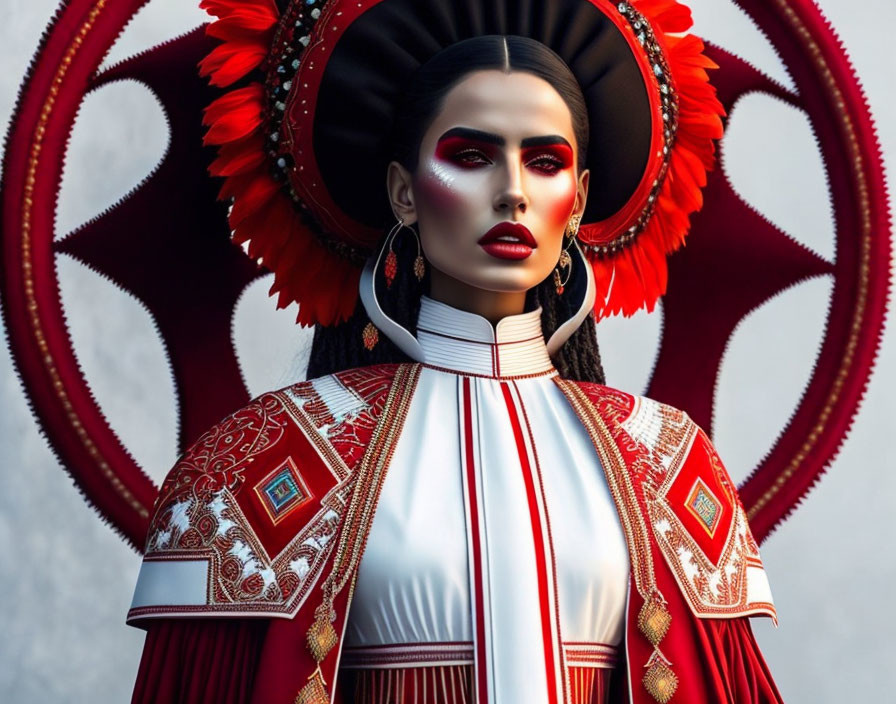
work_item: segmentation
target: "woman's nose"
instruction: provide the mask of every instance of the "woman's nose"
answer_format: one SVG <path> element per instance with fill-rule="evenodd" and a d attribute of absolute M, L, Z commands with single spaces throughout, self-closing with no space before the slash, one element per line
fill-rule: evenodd
<path fill-rule="evenodd" d="M 506 169 L 502 183 L 496 195 L 494 202 L 495 209 L 500 212 L 512 213 L 518 210 L 524 214 L 529 203 L 523 184 L 522 164 L 512 162 Z"/>

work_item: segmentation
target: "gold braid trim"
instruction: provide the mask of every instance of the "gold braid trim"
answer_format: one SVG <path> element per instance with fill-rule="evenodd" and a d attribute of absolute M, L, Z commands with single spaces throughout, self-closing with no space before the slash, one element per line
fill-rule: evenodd
<path fill-rule="evenodd" d="M 567 397 L 590 437 L 600 459 L 626 538 L 636 587 L 645 602 L 638 615 L 638 628 L 654 647 L 654 652 L 648 663 L 648 671 L 642 681 L 648 692 L 662 704 L 668 702 L 678 686 L 678 680 L 671 668 L 671 664 L 660 653 L 658 646 L 669 630 L 672 618 L 665 605 L 665 600 L 656 585 L 651 548 L 651 537 L 637 498 L 630 472 L 614 435 L 596 408 L 595 404 L 575 382 L 557 378 L 555 382 Z"/>
<path fill-rule="evenodd" d="M 645 601 L 650 601 L 656 589 L 648 528 L 639 505 L 629 470 L 616 441 L 607 424 L 597 411 L 594 404 L 576 382 L 558 379 L 556 383 L 567 397 L 588 433 L 600 459 L 626 538 L 632 563 L 634 579 L 637 590 Z"/>
<path fill-rule="evenodd" d="M 397 441 L 404 423 L 420 372 L 420 365 L 399 365 L 387 397 L 380 419 L 357 469 L 352 494 L 343 522 L 333 566 L 322 587 L 323 599 L 315 611 L 315 619 L 307 634 L 307 645 L 318 666 L 339 641 L 333 624 L 337 616 L 333 606 L 337 596 L 355 573 L 362 557 L 384 479 Z M 319 666 L 297 698 L 297 704 L 314 704 L 330 702 Z"/>

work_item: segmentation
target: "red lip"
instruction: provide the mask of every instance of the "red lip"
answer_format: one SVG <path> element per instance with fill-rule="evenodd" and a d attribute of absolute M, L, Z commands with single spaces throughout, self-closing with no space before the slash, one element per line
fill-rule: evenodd
<path fill-rule="evenodd" d="M 489 254 L 497 258 L 513 260 L 521 260 L 527 258 L 537 246 L 536 242 L 530 231 L 524 225 L 505 221 L 492 227 L 477 243 Z"/>

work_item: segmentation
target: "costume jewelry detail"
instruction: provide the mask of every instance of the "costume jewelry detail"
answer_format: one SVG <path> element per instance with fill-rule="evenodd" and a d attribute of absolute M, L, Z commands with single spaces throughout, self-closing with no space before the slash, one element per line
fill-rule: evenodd
<path fill-rule="evenodd" d="M 300 691 L 293 704 L 329 704 L 330 700 L 326 688 L 326 684 L 319 666 L 309 678 L 308 682 Z"/>
<path fill-rule="evenodd" d="M 568 283 L 572 272 L 572 259 L 567 249 L 563 248 L 558 263 L 553 272 L 553 279 L 554 285 L 557 295 L 563 295 L 565 287 Z M 561 274 L 561 270 L 565 270 L 565 276 Z"/>
<path fill-rule="evenodd" d="M 567 239 L 572 239 L 578 235 L 582 218 L 579 214 L 571 216 L 566 228 L 564 234 Z"/>
<path fill-rule="evenodd" d="M 403 229 L 409 230 L 413 235 L 415 239 L 417 249 L 417 253 L 413 265 L 413 272 L 418 281 L 422 281 L 425 275 L 425 262 L 422 255 L 422 251 L 419 236 L 414 228 L 404 224 L 403 220 L 399 218 L 396 223 L 390 230 L 386 238 L 386 245 L 389 250 L 385 258 L 384 267 L 384 272 L 387 288 L 391 287 L 398 272 L 398 263 L 397 256 L 393 249 L 394 241 Z"/>

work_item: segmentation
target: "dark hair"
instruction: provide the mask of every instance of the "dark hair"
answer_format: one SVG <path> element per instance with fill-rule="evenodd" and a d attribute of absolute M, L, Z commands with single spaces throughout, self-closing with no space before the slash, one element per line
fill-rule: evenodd
<path fill-rule="evenodd" d="M 583 168 L 588 146 L 588 113 L 581 89 L 569 68 L 558 55 L 542 43 L 525 37 L 486 35 L 458 42 L 441 51 L 416 71 L 405 93 L 393 123 L 391 157 L 413 173 L 416 169 L 422 137 L 441 108 L 445 97 L 458 82 L 474 71 L 491 69 L 526 72 L 544 79 L 553 86 L 569 108 L 579 155 L 579 169 Z M 316 326 L 307 375 L 310 378 L 354 367 L 381 363 L 411 361 L 383 335 L 372 351 L 362 345 L 362 332 L 369 320 L 360 302 L 348 322 L 332 327 Z M 387 287 L 380 271 L 376 282 L 378 298 L 387 314 L 409 330 L 415 329 L 421 294 L 429 289 L 428 274 L 421 283 L 410 273 L 418 250 L 411 236 L 398 236 L 393 247 L 398 259 L 398 274 L 391 287 Z M 604 376 L 597 343 L 593 316 L 589 316 L 564 345 L 552 361 L 564 378 L 604 383 Z M 542 306 L 542 329 L 547 338 L 575 312 L 569 299 L 556 294 L 550 276 L 527 294 L 527 309 Z"/>
<path fill-rule="evenodd" d="M 404 95 L 393 124 L 391 157 L 412 173 L 416 172 L 422 138 L 442 106 L 447 95 L 464 77 L 477 70 L 496 70 L 528 73 L 546 80 L 563 99 L 571 114 L 573 130 L 578 149 L 578 168 L 585 168 L 588 146 L 589 125 L 586 103 L 580 86 L 568 66 L 555 52 L 542 43 L 526 37 L 514 36 L 486 35 L 463 40 L 444 49 L 418 70 Z"/>

